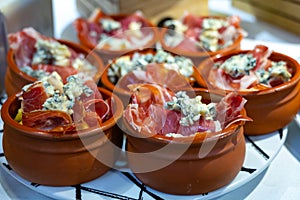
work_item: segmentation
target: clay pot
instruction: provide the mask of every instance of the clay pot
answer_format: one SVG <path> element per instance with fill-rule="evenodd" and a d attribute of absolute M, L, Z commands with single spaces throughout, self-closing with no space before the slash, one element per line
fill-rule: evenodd
<path fill-rule="evenodd" d="M 23 86 L 27 85 L 36 81 L 37 79 L 28 75 L 20 70 L 20 69 L 16 64 L 13 51 L 11 49 L 8 51 L 7 58 L 7 62 L 8 66 L 6 71 L 5 82 L 5 87 L 7 95 L 10 96 L 16 93 L 21 91 Z M 56 40 L 59 42 L 71 48 L 76 52 L 84 54 L 86 59 L 93 65 L 98 69 L 96 74 L 94 75 L 93 79 L 97 82 L 99 81 L 100 77 L 104 70 L 104 65 L 102 59 L 96 54 L 92 52 L 88 49 L 84 47 L 83 46 L 70 41 L 64 40 Z"/>
<path fill-rule="evenodd" d="M 159 34 L 157 27 L 155 27 L 153 23 L 147 19 L 143 18 L 144 22 L 149 26 L 141 29 L 143 33 L 144 32 L 148 34 L 149 33 L 153 34 L 153 37 L 145 44 L 141 46 L 130 49 L 124 49 L 116 50 L 118 49 L 113 50 L 109 48 L 105 47 L 101 48 L 97 45 L 90 41 L 88 37 L 87 36 L 88 32 L 87 31 L 89 30 L 84 29 L 84 32 L 78 32 L 77 30 L 77 36 L 80 43 L 81 44 L 86 47 L 93 51 L 97 52 L 104 62 L 105 66 L 106 65 L 110 62 L 109 61 L 113 59 L 121 56 L 132 50 L 153 47 L 158 40 Z M 131 15 L 132 14 L 114 14 L 110 15 L 105 15 L 112 19 L 118 21 Z"/>
<path fill-rule="evenodd" d="M 125 130 L 127 139 L 126 146 L 128 162 L 129 166 L 137 178 L 146 185 L 159 191 L 172 194 L 182 195 L 203 194 L 220 188 L 230 183 L 240 171 L 245 157 L 245 142 L 243 134 L 243 126 L 244 122 L 237 122 L 219 132 L 206 133 L 194 136 L 178 137 L 173 138 L 155 134 L 150 137 L 140 137 L 144 133 L 139 133 L 132 128 L 123 117 L 123 122 L 127 130 Z M 195 89 L 196 95 L 202 95 L 204 100 L 210 102 L 211 94 L 203 89 Z M 220 98 L 220 96 L 216 96 L 212 98 Z M 246 111 L 242 110 L 243 114 Z"/>
<path fill-rule="evenodd" d="M 58 133 L 54 134 L 49 132 L 39 130 L 24 126 L 16 122 L 14 118 L 20 106 L 20 102 L 15 94 L 9 97 L 2 107 L 1 116 L 4 122 L 3 145 L 4 153 L 8 163 L 16 173 L 25 179 L 34 183 L 53 186 L 67 186 L 79 184 L 92 180 L 106 173 L 119 157 L 120 149 L 122 145 L 123 137 L 122 133 L 116 125 L 117 121 L 121 118 L 123 110 L 123 106 L 119 98 L 104 89 L 99 89 L 104 99 L 112 95 L 115 109 L 113 117 L 104 122 L 101 127 L 91 128 L 76 132 L 62 134 Z"/>
<path fill-rule="evenodd" d="M 292 76 L 291 80 L 283 84 L 267 89 L 256 91 L 236 91 L 248 101 L 245 106 L 248 116 L 254 120 L 251 122 L 246 122 L 245 127 L 244 125 L 246 135 L 259 135 L 271 133 L 284 127 L 290 123 L 293 120 L 300 108 L 300 70 L 300 66 L 296 60 L 286 55 L 274 51 L 269 58 L 272 61 L 284 61 L 287 63 L 288 67 L 292 69 Z M 202 62 L 198 67 L 201 74 L 199 84 L 204 87 L 219 90 L 206 79 L 212 66 L 219 61 L 225 60 L 234 55 L 251 52 L 249 50 L 240 50 L 229 53 L 217 55 Z"/>
<path fill-rule="evenodd" d="M 104 72 L 101 77 L 101 82 L 105 88 L 106 88 L 113 92 L 120 97 L 125 107 L 127 105 L 130 99 L 131 93 L 129 89 L 127 89 L 127 90 L 123 88 L 118 86 L 118 83 L 116 83 L 116 84 L 110 81 L 108 74 L 108 70 L 111 66 L 118 58 L 115 58 L 112 62 L 108 64 Z M 150 53 L 150 54 L 154 54 L 156 53 L 156 49 L 152 48 L 148 48 L 146 49 L 133 51 L 129 52 L 122 56 L 130 56 L 132 59 L 133 54 L 136 52 L 137 52 L 144 55 Z M 194 79 L 195 80 L 190 82 L 191 86 L 191 87 L 187 88 L 190 89 L 195 86 L 198 82 L 198 79 L 201 75 L 195 65 L 194 68 L 194 73 L 192 76 Z M 179 89 L 183 89 L 185 88 L 181 88 Z"/>
<path fill-rule="evenodd" d="M 162 28 L 161 31 L 160 42 L 163 48 L 168 51 L 176 54 L 190 58 L 196 66 L 202 61 L 208 58 L 221 53 L 228 52 L 241 49 L 240 48 L 241 42 L 244 37 L 243 33 L 239 33 L 235 40 L 234 40 L 232 44 L 225 48 L 215 51 L 191 51 L 183 49 L 179 47 L 175 48 L 171 46 L 170 46 L 166 43 L 165 38 L 166 34 L 171 30 L 167 28 Z M 216 16 L 205 16 L 205 18 L 222 18 L 224 17 Z"/>

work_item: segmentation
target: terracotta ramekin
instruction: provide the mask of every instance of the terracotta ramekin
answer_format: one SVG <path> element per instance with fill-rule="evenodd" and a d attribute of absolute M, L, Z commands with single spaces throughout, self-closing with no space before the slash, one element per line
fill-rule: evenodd
<path fill-rule="evenodd" d="M 145 32 L 150 32 L 154 35 L 153 36 L 149 41 L 149 42 L 144 45 L 140 46 L 137 48 L 130 49 L 114 50 L 109 49 L 105 48 L 99 48 L 98 45 L 93 44 L 88 38 L 87 36 L 88 32 L 84 27 L 83 31 L 77 31 L 77 37 L 80 43 L 81 44 L 86 47 L 93 51 L 95 51 L 102 59 L 105 65 L 106 65 L 110 62 L 109 61 L 113 59 L 123 55 L 133 50 L 154 47 L 157 41 L 158 43 L 159 39 L 159 32 L 157 28 L 151 21 L 146 18 L 142 17 L 143 21 L 149 26 L 143 28 Z M 114 14 L 110 15 L 105 15 L 117 21 L 121 20 L 122 19 L 131 15 L 132 14 Z"/>
<path fill-rule="evenodd" d="M 79 184 L 89 181 L 101 176 L 111 169 L 115 162 L 118 158 L 120 153 L 123 140 L 123 136 L 116 124 L 122 115 L 123 107 L 121 100 L 116 96 L 107 90 L 98 88 L 105 99 L 112 96 L 114 112 L 113 117 L 104 122 L 101 127 L 92 128 L 76 132 L 62 134 L 58 133 L 54 134 L 49 132 L 39 130 L 24 126 L 16 122 L 14 118 L 20 106 L 20 102 L 15 95 L 10 96 L 2 106 L 1 115 L 4 122 L 3 143 L 3 150 L 8 163 L 15 172 L 26 180 L 43 185 L 58 186 L 67 186 Z"/>
<path fill-rule="evenodd" d="M 195 136 L 179 137 L 172 138 L 156 134 L 150 137 L 143 137 L 129 125 L 127 121 L 123 118 L 127 140 L 126 145 L 127 155 L 129 166 L 137 178 L 146 185 L 159 191 L 171 194 L 182 195 L 190 195 L 207 193 L 227 185 L 234 179 L 241 169 L 245 156 L 245 142 L 243 133 L 243 126 L 244 122 L 237 122 L 219 132 L 206 133 Z M 211 98 L 220 99 L 218 95 L 213 97 L 205 89 L 195 89 L 196 95 L 202 95 L 203 99 L 209 102 Z M 241 112 L 245 113 L 244 108 Z"/>
<path fill-rule="evenodd" d="M 118 86 L 118 83 L 114 84 L 114 83 L 110 81 L 108 74 L 108 70 L 111 66 L 116 60 L 118 58 L 115 58 L 112 62 L 108 64 L 104 72 L 101 77 L 101 82 L 105 88 L 106 88 L 113 92 L 120 97 L 125 107 L 127 105 L 130 99 L 131 95 L 131 93 L 129 89 L 127 90 L 123 88 Z M 128 56 L 132 57 L 135 52 L 137 52 L 140 54 L 146 54 L 150 53 L 151 54 L 155 54 L 156 50 L 155 48 L 145 48 L 147 49 L 140 50 L 136 50 L 129 52 L 123 56 Z M 188 89 L 190 89 L 195 86 L 200 81 L 196 80 L 201 76 L 196 66 L 194 66 L 194 72 L 192 76 L 194 79 L 194 81 L 193 82 L 189 82 L 191 83 L 191 87 L 189 88 Z M 186 89 L 188 88 L 178 88 L 181 89 Z"/>
<path fill-rule="evenodd" d="M 160 42 L 163 48 L 168 51 L 176 54 L 190 58 L 196 66 L 201 62 L 207 58 L 210 57 L 214 56 L 221 53 L 228 52 L 236 50 L 240 50 L 241 42 L 244 37 L 243 33 L 238 33 L 238 34 L 236 38 L 231 45 L 222 49 L 215 51 L 200 51 L 194 52 L 196 51 L 190 51 L 179 48 L 175 48 L 168 45 L 165 41 L 165 36 L 169 30 L 168 28 L 161 28 L 160 33 Z M 226 17 L 216 16 L 204 16 L 204 18 L 224 18 Z"/>
<path fill-rule="evenodd" d="M 284 127 L 292 121 L 300 108 L 300 65 L 296 60 L 286 55 L 274 51 L 269 58 L 272 61 L 285 61 L 288 67 L 292 69 L 292 78 L 286 83 L 267 89 L 256 91 L 236 91 L 248 101 L 245 106 L 248 116 L 254 120 L 251 122 L 246 122 L 245 127 L 244 125 L 246 135 L 259 135 L 271 133 Z M 200 80 L 199 84 L 204 87 L 219 90 L 215 86 L 208 82 L 206 78 L 208 75 L 212 66 L 219 61 L 225 60 L 234 55 L 251 52 L 249 50 L 239 50 L 230 53 L 220 54 L 205 60 L 198 66 L 201 76 L 198 80 Z"/>
<path fill-rule="evenodd" d="M 7 68 L 5 78 L 5 89 L 8 96 L 10 96 L 16 93 L 21 91 L 23 86 L 35 82 L 37 79 L 28 75 L 20 70 L 19 66 L 16 64 L 13 51 L 11 49 L 8 51 L 7 58 Z M 95 53 L 90 51 L 90 50 L 83 46 L 71 41 L 63 40 L 56 40 L 59 42 L 73 49 L 75 52 L 84 54 L 86 59 L 93 65 L 97 68 L 97 72 L 94 76 L 93 79 L 97 82 L 99 81 L 100 77 L 104 70 L 104 64 L 101 58 Z"/>

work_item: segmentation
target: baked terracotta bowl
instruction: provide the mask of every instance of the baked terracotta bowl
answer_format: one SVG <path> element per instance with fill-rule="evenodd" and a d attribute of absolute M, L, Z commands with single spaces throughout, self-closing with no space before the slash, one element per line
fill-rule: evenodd
<path fill-rule="evenodd" d="M 130 88 L 127 85 L 141 83 L 155 83 L 163 85 L 173 90 L 185 89 L 189 88 L 196 87 L 200 74 L 195 66 L 190 59 L 166 51 L 162 49 L 148 48 L 147 49 L 132 51 L 125 54 L 120 57 L 116 58 L 109 64 L 107 66 L 101 78 L 101 83 L 105 87 L 119 96 L 122 100 L 124 105 L 128 104 L 131 94 Z"/>
<path fill-rule="evenodd" d="M 204 194 L 225 186 L 230 183 L 239 172 L 242 166 L 245 155 L 245 142 L 243 134 L 243 128 L 244 120 L 248 120 L 244 109 L 238 112 L 245 117 L 242 121 L 238 120 L 217 131 L 208 131 L 203 128 L 209 124 L 202 123 L 201 127 L 191 129 L 182 127 L 181 132 L 173 132 L 174 127 L 178 124 L 173 114 L 167 113 L 168 116 L 162 129 L 158 128 L 160 123 L 164 123 L 159 119 L 164 119 L 164 115 L 157 106 L 162 98 L 157 96 L 153 101 L 151 109 L 157 110 L 151 114 L 142 112 L 143 107 L 149 103 L 146 97 L 141 95 L 139 100 L 144 99 L 139 106 L 135 106 L 138 113 L 133 114 L 137 121 L 131 119 L 130 112 L 127 107 L 123 115 L 124 130 L 127 138 L 126 145 L 128 164 L 131 169 L 137 178 L 146 185 L 152 188 L 165 193 L 180 195 Z M 201 95 L 203 102 L 208 104 L 212 100 L 219 103 L 223 95 L 211 93 L 204 89 L 195 89 L 186 93 L 190 96 Z M 146 114 L 152 115 L 154 120 L 142 119 Z M 167 100 L 169 95 L 163 95 Z M 158 126 L 152 127 L 153 123 Z M 168 133 L 171 129 L 173 133 Z M 163 90 L 161 94 L 165 93 Z M 198 133 L 195 134 L 196 129 Z M 141 89 L 142 92 L 145 88 Z"/>
<path fill-rule="evenodd" d="M 167 19 L 161 22 L 162 27 L 160 41 L 164 49 L 177 54 L 188 57 L 193 60 L 194 64 L 197 65 L 206 58 L 222 53 L 240 49 L 240 44 L 246 33 L 240 26 L 240 18 L 236 16 L 225 17 L 221 16 L 197 16 L 187 13 L 180 19 Z"/>
<path fill-rule="evenodd" d="M 4 154 L 10 167 L 19 175 L 30 182 L 52 186 L 69 186 L 83 183 L 94 179 L 101 176 L 110 170 L 119 156 L 123 140 L 123 135 L 115 124 L 122 117 L 123 105 L 119 98 L 103 88 L 98 88 L 104 100 L 110 98 L 113 109 L 113 115 L 99 126 L 86 129 L 60 132 L 43 130 L 26 126 L 19 123 L 14 119 L 18 112 L 21 103 L 17 96 L 12 94 L 2 106 L 1 115 L 4 123 L 3 142 L 3 146 Z"/>
<path fill-rule="evenodd" d="M 5 82 L 5 86 L 6 92 L 9 96 L 21 91 L 22 87 L 28 84 L 35 82 L 39 77 L 39 76 L 43 76 L 44 71 L 51 73 L 52 71 L 56 71 L 65 78 L 70 75 L 80 72 L 87 74 L 93 78 L 97 82 L 99 81 L 100 77 L 104 70 L 104 64 L 101 58 L 95 53 L 83 46 L 71 41 L 49 38 L 39 33 L 31 28 L 26 28 L 18 32 L 14 33 L 9 36 L 10 45 L 14 45 L 14 50 L 10 48 L 7 55 L 7 62 L 8 66 L 6 71 Z M 90 64 L 84 66 L 89 66 L 89 68 L 82 67 L 77 69 L 69 66 L 67 67 L 57 67 L 56 65 L 52 64 L 43 63 L 34 65 L 34 71 L 30 70 L 33 65 L 29 64 L 33 59 L 34 52 L 36 52 L 34 45 L 39 38 L 47 40 L 51 39 L 58 42 L 63 45 L 66 45 L 70 50 L 72 55 L 72 59 L 77 58 Z M 16 61 L 16 53 L 18 54 L 21 61 Z M 26 69 L 27 71 L 21 69 L 25 69 L 24 66 L 28 66 Z M 80 66 L 81 64 L 76 65 Z"/>
<path fill-rule="evenodd" d="M 258 45 L 252 50 L 240 50 L 225 54 L 220 54 L 204 61 L 200 64 L 198 68 L 201 74 L 200 85 L 207 88 L 217 90 L 221 88 L 227 92 L 236 91 L 248 101 L 245 106 L 248 116 L 254 120 L 245 124 L 245 135 L 258 135 L 271 133 L 282 128 L 290 123 L 300 109 L 300 82 L 300 67 L 298 62 L 292 58 L 288 56 L 271 50 L 267 47 L 262 45 Z M 227 64 L 221 65 L 226 60 L 230 58 L 234 62 L 241 54 L 245 54 L 243 57 L 249 61 L 241 61 L 239 66 L 244 66 L 244 63 L 251 63 L 255 70 L 248 69 L 247 75 L 238 74 L 239 70 L 232 74 L 235 78 L 229 76 L 231 68 L 228 60 Z M 276 66 L 279 66 L 280 73 L 276 72 Z M 219 68 L 216 68 L 216 63 L 218 63 Z M 256 78 L 261 76 L 260 80 Z M 224 70 L 228 71 L 225 74 Z M 286 77 L 281 77 L 282 74 Z M 251 57 L 245 58 L 250 55 Z M 269 76 L 263 76 L 269 74 Z"/>
<path fill-rule="evenodd" d="M 79 18 L 74 21 L 74 25 L 77 35 L 79 42 L 86 47 L 98 53 L 106 65 L 112 59 L 120 56 L 126 53 L 135 49 L 140 49 L 154 46 L 158 39 L 159 35 L 157 29 L 152 22 L 144 17 L 142 13 L 138 12 L 130 14 L 114 14 L 110 15 L 106 14 L 100 9 L 95 9 L 95 10 L 88 19 L 83 18 Z"/>

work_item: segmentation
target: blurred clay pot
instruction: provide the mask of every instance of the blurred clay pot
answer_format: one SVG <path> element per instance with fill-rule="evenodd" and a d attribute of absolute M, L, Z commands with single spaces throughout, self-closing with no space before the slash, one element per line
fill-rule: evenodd
<path fill-rule="evenodd" d="M 5 89 L 8 96 L 10 96 L 16 93 L 21 91 L 23 86 L 27 85 L 36 81 L 37 79 L 33 77 L 30 76 L 24 72 L 20 70 L 20 69 L 16 64 L 13 51 L 11 49 L 8 51 L 7 58 L 7 62 L 8 66 L 6 71 L 5 80 Z M 97 68 L 97 72 L 94 76 L 93 79 L 97 82 L 99 81 L 100 77 L 104 70 L 104 65 L 102 60 L 99 56 L 83 46 L 78 44 L 71 41 L 63 40 L 56 40 L 59 42 L 73 49 L 75 52 L 84 54 L 86 59 L 93 65 Z"/>
<path fill-rule="evenodd" d="M 86 47 L 95 52 L 97 52 L 103 61 L 106 66 L 109 62 L 109 61 L 113 59 L 121 56 L 129 52 L 130 51 L 138 49 L 142 49 L 152 47 L 154 47 L 157 41 L 159 41 L 159 33 L 157 27 L 149 20 L 144 17 L 141 17 L 143 18 L 139 18 L 146 24 L 147 24 L 147 27 L 142 27 L 141 29 L 143 33 L 152 34 L 152 36 L 150 40 L 144 44 L 128 49 L 122 48 L 124 49 L 111 49 L 110 47 L 104 46 L 100 48 L 99 46 L 90 41 L 88 37 L 87 36 L 89 33 L 87 29 L 83 27 L 83 31 L 77 31 L 77 36 L 80 43 L 81 44 Z M 110 15 L 105 15 L 108 17 L 116 21 L 120 21 L 120 20 L 130 16 L 132 14 L 114 14 Z M 117 34 L 118 37 L 125 33 L 121 33 Z"/>
<path fill-rule="evenodd" d="M 125 132 L 127 138 L 126 147 L 129 166 L 137 178 L 146 185 L 159 191 L 172 194 L 183 195 L 203 194 L 217 189 L 227 185 L 234 179 L 241 169 L 245 156 L 245 142 L 243 132 L 243 126 L 244 122 L 236 122 L 219 132 L 214 132 L 183 137 L 168 137 L 161 135 L 155 134 L 149 137 L 140 137 L 144 133 L 139 133 L 132 128 L 123 117 L 123 122 L 126 128 Z M 201 95 L 206 103 L 210 102 L 212 98 L 216 99 L 220 99 L 220 95 L 215 96 L 203 89 L 195 89 L 196 95 Z M 244 108 L 241 112 L 245 113 Z"/>
<path fill-rule="evenodd" d="M 240 48 L 242 39 L 244 38 L 244 36 L 242 32 L 238 33 L 232 44 L 224 48 L 214 51 L 201 50 L 197 51 L 190 51 L 186 49 L 182 49 L 181 47 L 173 47 L 167 44 L 165 38 L 166 34 L 171 30 L 167 28 L 162 28 L 160 32 L 160 42 L 163 48 L 168 51 L 176 54 L 190 58 L 196 66 L 201 62 L 207 58 L 223 53 L 241 49 Z M 206 16 L 203 18 L 213 18 L 220 19 L 224 18 L 225 19 L 224 17 L 216 16 Z M 188 36 L 183 36 L 187 38 L 188 40 Z"/>
<path fill-rule="evenodd" d="M 284 127 L 290 123 L 293 120 L 300 108 L 300 66 L 298 62 L 289 56 L 277 52 L 273 52 L 268 59 L 272 61 L 285 61 L 287 65 L 292 71 L 292 77 L 289 81 L 274 87 L 256 91 L 236 91 L 248 101 L 245 105 L 248 116 L 254 120 L 251 122 L 246 122 L 245 127 L 245 135 L 259 135 L 271 133 Z M 198 66 L 199 71 L 201 74 L 199 84 L 204 87 L 217 90 L 216 86 L 213 85 L 206 79 L 214 63 L 230 58 L 232 56 L 239 54 L 245 54 L 251 52 L 250 50 L 240 50 L 229 53 L 220 54 L 204 61 Z M 230 92 L 228 89 L 226 92 Z"/>
<path fill-rule="evenodd" d="M 101 77 L 101 82 L 105 88 L 110 89 L 108 90 L 112 91 L 120 97 L 125 107 L 127 105 L 130 99 L 131 95 L 131 93 L 129 89 L 126 89 L 122 87 L 121 88 L 117 81 L 117 83 L 116 84 L 112 82 L 109 78 L 108 74 L 108 70 L 111 66 L 113 62 L 114 64 L 118 58 L 115 58 L 112 62 L 108 64 L 104 72 Z M 134 53 L 138 52 L 138 53 L 143 55 L 148 54 L 150 54 L 154 55 L 156 53 L 156 49 L 152 48 L 148 48 L 146 49 L 133 51 L 129 52 L 121 56 L 130 56 L 130 58 L 132 58 Z M 200 77 L 201 76 L 196 66 L 193 66 L 194 70 L 194 72 L 191 77 L 193 77 L 193 81 L 189 80 L 186 80 L 190 82 L 190 87 L 186 88 L 178 88 L 181 89 L 190 89 L 195 86 L 199 82 L 198 80 Z M 174 86 L 178 87 L 176 86 L 179 86 L 175 84 Z"/>
<path fill-rule="evenodd" d="M 1 116 L 4 122 L 3 147 L 4 153 L 8 163 L 15 172 L 26 180 L 43 185 L 58 186 L 67 186 L 79 184 L 92 180 L 106 173 L 114 164 L 118 158 L 120 153 L 123 139 L 122 133 L 116 125 L 117 121 L 121 118 L 123 110 L 123 106 L 120 99 L 113 94 L 114 115 L 109 119 L 103 123 L 101 127 L 91 128 L 80 131 L 68 132 L 64 134 L 43 131 L 24 126 L 16 122 L 14 118 L 20 106 L 20 102 L 16 96 L 12 94 L 7 100 L 2 107 Z M 112 95 L 110 92 L 104 89 L 99 89 L 104 99 Z"/>

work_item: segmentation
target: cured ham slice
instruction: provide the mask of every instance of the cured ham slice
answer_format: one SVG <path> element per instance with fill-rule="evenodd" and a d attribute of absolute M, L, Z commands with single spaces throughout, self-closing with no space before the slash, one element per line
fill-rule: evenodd
<path fill-rule="evenodd" d="M 94 100 L 90 100 L 84 103 L 85 110 L 88 112 L 92 112 L 97 114 L 100 118 L 102 122 L 103 119 L 105 119 L 109 112 L 109 106 L 104 100 L 100 99 L 92 99 Z"/>
<path fill-rule="evenodd" d="M 55 71 L 60 74 L 65 83 L 67 77 L 74 74 L 79 73 L 79 72 L 74 66 L 78 65 L 78 59 L 84 59 L 84 55 L 67 46 L 62 44 L 54 38 L 48 37 L 38 32 L 33 28 L 29 27 L 30 28 L 25 28 L 18 32 L 9 34 L 8 36 L 10 49 L 13 51 L 16 64 L 21 70 L 25 67 L 30 67 L 33 71 L 41 70 L 45 72 L 51 73 Z M 87 68 L 88 70 L 92 66 L 89 62 L 86 62 Z M 31 76 L 27 69 L 23 71 Z M 85 65 L 80 70 L 85 71 Z M 34 77 L 40 80 L 43 77 Z"/>
<path fill-rule="evenodd" d="M 223 129 L 233 123 L 240 121 L 249 121 L 251 119 L 241 114 L 241 111 L 247 101 L 236 93 L 231 93 L 222 99 L 216 106 L 216 115 L 212 118 L 206 118 L 202 116 L 192 124 L 186 125 L 181 123 L 181 120 L 184 114 L 179 110 L 167 109 L 166 103 L 176 98 L 174 93 L 158 85 L 142 84 L 138 84 L 131 87 L 133 92 L 132 99 L 125 110 L 123 115 L 125 119 L 133 128 L 142 134 L 148 135 L 148 136 L 156 134 L 166 135 L 171 134 L 180 134 L 183 136 L 189 136 L 197 133 L 206 132 L 214 132 L 219 131 L 219 128 Z M 159 100 L 154 100 L 153 97 L 155 95 L 159 96 Z"/>
<path fill-rule="evenodd" d="M 64 112 L 56 110 L 55 111 L 51 110 L 38 110 L 36 111 L 28 112 L 24 112 L 22 115 L 22 123 L 23 125 L 38 129 L 57 132 L 64 131 L 71 129 L 72 125 L 72 120 L 71 116 Z"/>
<path fill-rule="evenodd" d="M 136 42 L 144 42 L 140 39 L 145 40 L 145 35 L 149 36 L 149 31 L 145 30 L 146 31 L 140 30 L 143 28 L 152 26 L 152 24 L 148 23 L 144 17 L 139 13 L 137 12 L 127 16 L 121 17 L 113 17 L 104 13 L 103 13 L 101 9 L 96 9 L 88 19 L 80 18 L 76 19 L 73 24 L 77 33 L 80 38 L 84 38 L 90 46 L 97 46 L 99 43 L 101 48 L 108 49 L 124 49 L 125 43 L 118 40 L 113 39 L 123 39 L 132 45 L 137 45 Z M 105 28 L 101 23 L 103 19 L 120 23 L 120 27 L 114 28 Z M 108 38 L 115 43 L 121 43 L 117 45 L 119 47 L 112 47 L 112 44 L 106 42 Z M 137 27 L 131 27 L 133 21 Z M 134 35 L 139 37 L 133 37 Z M 135 40 L 134 38 L 139 38 Z M 101 38 L 104 37 L 105 39 Z"/>
<path fill-rule="evenodd" d="M 149 64 L 145 67 L 145 71 L 139 70 L 135 70 L 128 73 L 119 79 L 118 84 L 117 82 L 118 87 L 128 90 L 128 85 L 132 84 L 149 83 L 153 83 L 164 86 L 165 87 L 170 89 L 171 90 L 177 90 L 191 87 L 189 82 L 186 77 L 178 73 L 177 71 L 164 67 L 164 64 L 160 64 L 152 63 L 150 64 Z"/>
<path fill-rule="evenodd" d="M 43 82 L 37 82 L 33 84 L 27 89 L 28 90 L 23 91 L 21 97 L 22 101 L 22 105 L 21 106 L 23 110 L 23 112 L 30 112 L 36 110 L 41 110 L 43 104 L 49 96 L 48 96 L 42 83 Z"/>
<path fill-rule="evenodd" d="M 51 77 L 58 76 L 56 79 L 47 79 L 33 83 L 33 84 L 25 87 L 19 97 L 21 101 L 22 117 L 22 124 L 31 127 L 52 132 L 60 132 L 64 133 L 78 129 L 84 129 L 95 126 L 99 126 L 111 117 L 115 108 L 111 108 L 113 100 L 110 98 L 104 100 L 95 83 L 90 78 L 84 82 L 85 78 L 81 76 L 74 75 L 68 79 L 68 83 L 64 84 L 58 74 L 54 73 Z"/>
<path fill-rule="evenodd" d="M 269 58 L 272 52 L 269 48 L 263 45 L 256 45 L 253 50 L 245 54 L 238 54 L 231 57 L 226 60 L 220 61 L 217 65 L 212 67 L 208 75 L 208 80 L 212 85 L 222 89 L 229 90 L 252 90 L 254 91 L 261 90 L 279 85 L 290 79 L 287 77 L 283 77 L 278 74 L 274 76 L 268 71 L 273 65 L 271 60 Z M 239 69 L 245 68 L 246 70 L 247 66 L 245 65 L 252 65 L 254 60 L 254 67 L 244 74 L 237 77 L 234 77 L 229 73 L 224 70 L 220 67 L 223 63 L 227 62 L 227 66 L 231 66 L 233 68 L 235 64 L 239 64 Z M 240 61 L 240 63 L 237 62 L 233 64 L 229 64 L 227 61 L 238 59 L 238 56 L 245 56 L 247 55 L 251 55 L 253 59 L 247 63 Z M 279 66 L 282 74 L 291 74 L 290 69 L 286 66 Z M 286 67 L 286 69 L 283 68 Z"/>

